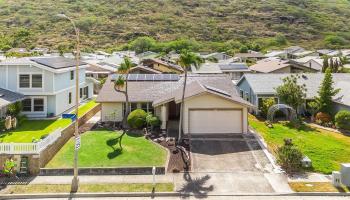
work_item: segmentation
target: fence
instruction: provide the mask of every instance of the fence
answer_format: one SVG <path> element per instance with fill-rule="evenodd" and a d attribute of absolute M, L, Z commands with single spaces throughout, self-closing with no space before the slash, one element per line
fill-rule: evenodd
<path fill-rule="evenodd" d="M 0 154 L 38 154 L 48 146 L 52 144 L 54 142 L 60 137 L 61 137 L 61 129 L 57 129 L 57 130 L 47 136 L 47 137 L 40 141 L 36 143 L 0 143 Z"/>

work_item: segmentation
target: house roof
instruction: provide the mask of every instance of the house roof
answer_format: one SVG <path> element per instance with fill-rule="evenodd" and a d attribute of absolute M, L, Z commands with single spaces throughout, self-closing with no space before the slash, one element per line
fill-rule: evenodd
<path fill-rule="evenodd" d="M 181 94 L 184 78 L 182 75 L 179 80 L 172 79 L 169 81 L 128 81 L 128 93 L 130 102 L 153 102 L 154 105 L 181 98 Z M 229 94 L 229 96 L 226 95 L 225 98 L 247 106 L 253 106 L 241 98 L 240 98 L 239 94 L 232 82 L 228 76 L 219 74 L 217 75 L 208 75 L 188 74 L 186 94 L 187 97 L 206 92 L 221 96 L 223 92 Z M 125 102 L 125 98 L 124 94 L 115 91 L 114 88 L 113 76 L 109 76 L 106 82 L 103 86 L 96 100 L 98 102 Z"/>
<path fill-rule="evenodd" d="M 130 72 L 133 72 L 135 70 L 139 70 L 155 74 L 159 74 L 163 73 L 159 71 L 146 66 L 141 65 L 137 65 L 139 66 L 136 66 L 130 69 Z"/>
<path fill-rule="evenodd" d="M 223 71 L 250 71 L 250 70 L 247 65 L 246 63 L 221 63 L 223 64 L 219 64 L 219 68 Z"/>
<path fill-rule="evenodd" d="M 265 57 L 277 57 L 281 55 L 286 54 L 286 52 L 284 51 L 270 51 L 272 52 L 267 52 L 269 53 L 265 54 Z"/>
<path fill-rule="evenodd" d="M 255 94 L 275 94 L 275 88 L 283 84 L 282 79 L 286 77 L 292 75 L 288 73 L 284 73 L 282 74 L 246 74 L 242 77 L 238 83 L 238 86 L 244 80 L 246 80 Z M 310 73 L 306 74 L 302 74 L 298 80 L 298 84 L 305 84 L 307 91 L 307 98 L 311 99 L 318 95 L 318 91 L 324 77 L 324 73 Z M 336 95 L 335 99 L 342 97 L 339 101 L 340 102 L 350 106 L 350 95 L 348 91 L 350 90 L 349 85 L 350 87 L 350 74 L 344 73 L 335 73 L 333 75 L 334 87 L 341 89 L 340 94 Z"/>
<path fill-rule="evenodd" d="M 217 73 L 218 74 L 222 73 L 222 72 L 218 64 L 219 63 L 205 63 L 201 64 L 199 68 L 196 68 L 196 67 L 192 65 L 191 68 L 192 73 L 203 74 L 213 74 Z"/>
<path fill-rule="evenodd" d="M 147 59 L 144 59 L 143 62 L 152 62 L 161 64 L 170 68 L 172 68 L 181 72 L 183 72 L 183 68 L 182 70 L 181 66 L 175 64 L 170 62 L 165 61 L 161 59 L 151 58 Z"/>
<path fill-rule="evenodd" d="M 4 107 L 10 104 L 24 99 L 24 95 L 19 93 L 14 92 L 1 88 L 0 89 L 0 108 Z"/>
<path fill-rule="evenodd" d="M 234 55 L 234 57 L 247 58 L 265 58 L 266 56 L 261 53 L 257 52 L 258 53 L 238 53 Z"/>
<path fill-rule="evenodd" d="M 309 55 L 316 52 L 312 51 L 301 51 L 299 52 L 300 51 L 292 53 L 294 56 L 302 56 L 300 57 Z"/>
<path fill-rule="evenodd" d="M 263 73 L 269 73 L 286 67 L 290 66 L 289 62 L 287 60 L 283 60 L 274 58 L 267 58 L 257 62 L 257 63 L 251 66 L 250 65 L 250 70 Z"/>
<path fill-rule="evenodd" d="M 291 46 L 284 49 L 287 53 L 292 53 L 305 51 L 305 49 L 299 46 Z"/>

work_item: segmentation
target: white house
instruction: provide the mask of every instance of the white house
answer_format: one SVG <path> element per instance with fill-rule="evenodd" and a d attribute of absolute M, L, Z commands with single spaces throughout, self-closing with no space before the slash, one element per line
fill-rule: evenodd
<path fill-rule="evenodd" d="M 23 109 L 22 113 L 31 118 L 41 118 L 57 116 L 70 109 L 75 105 L 75 85 L 76 79 L 75 68 L 76 62 L 72 59 L 61 57 L 30 57 L 26 58 L 22 58 L 6 60 L 0 63 L 0 88 L 1 88 L 25 95 L 25 99 L 22 101 Z M 80 86 L 79 91 L 80 102 L 91 97 L 93 93 L 93 83 L 85 80 L 85 72 L 86 64 L 81 61 L 79 68 L 79 84 Z"/>

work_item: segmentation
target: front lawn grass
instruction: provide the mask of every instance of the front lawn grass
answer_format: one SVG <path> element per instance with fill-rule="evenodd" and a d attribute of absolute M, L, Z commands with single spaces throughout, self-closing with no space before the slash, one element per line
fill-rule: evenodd
<path fill-rule="evenodd" d="M 0 142 L 7 143 L 31 143 L 35 139 L 37 140 L 46 135 L 60 128 L 65 128 L 71 123 L 71 119 L 58 119 L 56 120 L 27 120 L 22 123 L 19 127 L 14 130 L 10 130 L 0 134 Z M 93 100 L 92 100 L 79 107 L 79 116 L 86 114 L 90 110 L 98 104 Z"/>
<path fill-rule="evenodd" d="M 329 182 L 289 182 L 289 184 L 292 190 L 296 192 L 350 192 L 349 188 L 344 186 L 340 187 L 335 187 Z"/>
<path fill-rule="evenodd" d="M 79 167 L 125 167 L 164 166 L 166 160 L 167 154 L 166 150 L 148 140 L 143 137 L 127 134 L 123 137 L 122 142 L 123 149 L 121 152 L 116 138 L 121 135 L 121 132 L 110 131 L 106 130 L 96 130 L 94 131 L 89 131 L 81 135 L 81 147 L 79 150 Z M 47 165 L 46 168 L 72 168 L 73 166 L 74 144 L 75 142 L 73 137 L 61 149 Z"/>
<path fill-rule="evenodd" d="M 278 146 L 283 145 L 285 138 L 291 138 L 296 146 L 301 150 L 303 154 L 309 157 L 312 161 L 313 168 L 310 170 L 317 172 L 328 174 L 335 170 L 340 170 L 340 163 L 346 163 L 350 162 L 350 137 L 345 136 L 337 133 L 319 129 L 311 128 L 310 126 L 304 125 L 299 129 L 297 129 L 281 123 L 277 123 L 273 124 L 274 128 L 268 128 L 263 121 L 258 120 L 255 116 L 249 115 L 249 123 L 264 139 L 267 143 L 271 151 L 274 152 Z"/>
<path fill-rule="evenodd" d="M 79 186 L 78 193 L 87 193 L 108 192 L 152 192 L 153 186 L 151 183 L 117 183 L 115 184 L 82 184 Z M 27 185 L 19 185 L 9 186 L 0 193 L 7 194 L 23 194 L 44 193 L 70 193 L 71 189 L 71 185 L 67 184 L 62 184 L 58 185 L 52 184 L 45 185 L 37 184 L 31 184 Z M 174 185 L 171 183 L 158 183 L 155 187 L 155 192 L 174 192 Z"/>

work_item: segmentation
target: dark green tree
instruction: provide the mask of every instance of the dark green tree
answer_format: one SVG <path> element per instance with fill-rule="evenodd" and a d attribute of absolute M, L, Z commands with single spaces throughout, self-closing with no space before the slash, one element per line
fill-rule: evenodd
<path fill-rule="evenodd" d="M 325 73 L 325 72 L 329 66 L 329 59 L 326 55 L 325 57 L 324 55 L 323 62 L 322 72 Z"/>
<path fill-rule="evenodd" d="M 339 92 L 339 89 L 334 89 L 333 84 L 334 83 L 333 80 L 332 73 L 331 69 L 327 69 L 323 80 L 318 92 L 318 96 L 316 99 L 317 104 L 318 102 L 319 107 L 319 111 L 329 114 L 331 114 L 332 110 L 332 106 L 333 102 L 332 100 L 335 95 Z"/>

